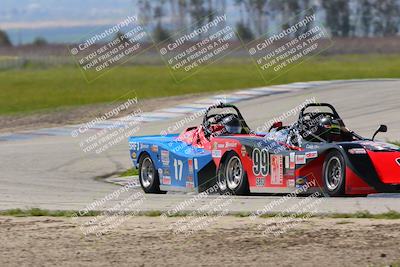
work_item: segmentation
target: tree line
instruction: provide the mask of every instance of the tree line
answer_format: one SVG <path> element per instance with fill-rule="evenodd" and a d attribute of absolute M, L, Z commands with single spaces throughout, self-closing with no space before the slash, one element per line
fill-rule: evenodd
<path fill-rule="evenodd" d="M 0 29 L 0 47 L 9 47 L 13 46 L 13 45 L 6 31 Z M 31 44 L 35 46 L 43 46 L 48 44 L 47 40 L 42 37 L 36 37 Z"/>
<path fill-rule="evenodd" d="M 252 39 L 269 32 L 286 26 L 286 21 L 298 14 L 306 15 L 315 12 L 318 16 L 320 21 L 330 33 L 332 37 L 382 37 L 398 35 L 400 28 L 400 0 L 134 0 L 134 6 L 140 18 L 145 24 L 154 23 L 153 35 L 156 40 L 165 40 L 170 33 L 187 28 L 189 24 L 193 28 L 213 19 L 217 14 L 228 14 L 240 36 L 245 39 Z"/>
<path fill-rule="evenodd" d="M 234 26 L 242 39 L 251 40 L 267 33 L 275 32 L 288 26 L 287 21 L 297 15 L 302 14 L 297 19 L 315 12 L 323 25 L 328 31 L 332 37 L 385 37 L 398 35 L 400 30 L 400 0 L 132 0 L 134 9 L 144 24 L 152 24 L 153 38 L 158 41 L 166 40 L 173 33 L 185 29 L 193 29 L 213 20 L 218 15 L 227 14 L 229 23 Z M 0 30 L 0 46 L 12 46 L 6 32 Z M 42 38 L 38 38 L 32 44 L 41 45 L 48 43 Z"/>

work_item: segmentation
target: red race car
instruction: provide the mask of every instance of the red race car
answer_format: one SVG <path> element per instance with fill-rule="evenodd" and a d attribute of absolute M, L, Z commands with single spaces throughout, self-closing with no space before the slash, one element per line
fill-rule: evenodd
<path fill-rule="evenodd" d="M 217 167 L 217 182 L 221 192 L 230 191 L 236 194 L 261 193 L 290 193 L 296 188 L 306 188 L 308 192 L 321 191 L 331 196 L 354 195 L 364 195 L 377 192 L 400 193 L 400 147 L 382 142 L 375 142 L 374 137 L 379 132 L 387 132 L 387 127 L 382 124 L 371 139 L 364 138 L 346 128 L 342 120 L 332 105 L 328 104 L 309 104 L 302 109 L 297 122 L 289 126 L 284 126 L 279 122 L 274 124 L 268 134 L 251 136 L 247 135 L 221 136 L 213 140 L 212 148 L 214 161 Z"/>

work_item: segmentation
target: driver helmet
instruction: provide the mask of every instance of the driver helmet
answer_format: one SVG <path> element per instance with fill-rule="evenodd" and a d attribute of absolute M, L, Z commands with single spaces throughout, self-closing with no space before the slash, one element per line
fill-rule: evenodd
<path fill-rule="evenodd" d="M 234 134 L 240 134 L 242 131 L 242 127 L 239 119 L 235 116 L 228 116 L 222 120 L 222 124 L 223 124 L 225 128 L 227 133 Z"/>
<path fill-rule="evenodd" d="M 326 116 L 320 119 L 317 132 L 314 134 L 328 141 L 334 139 L 334 137 L 341 134 L 341 127 L 338 121 L 339 120 L 333 119 L 329 116 Z"/>

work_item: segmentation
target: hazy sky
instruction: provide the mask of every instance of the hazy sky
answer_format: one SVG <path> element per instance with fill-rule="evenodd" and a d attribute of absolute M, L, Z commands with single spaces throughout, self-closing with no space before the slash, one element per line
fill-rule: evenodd
<path fill-rule="evenodd" d="M 7 30 L 14 29 L 28 28 L 31 29 L 35 28 L 68 26 L 91 25 L 107 24 L 118 21 L 123 17 L 134 11 L 133 0 L 0 0 L 0 27 Z"/>

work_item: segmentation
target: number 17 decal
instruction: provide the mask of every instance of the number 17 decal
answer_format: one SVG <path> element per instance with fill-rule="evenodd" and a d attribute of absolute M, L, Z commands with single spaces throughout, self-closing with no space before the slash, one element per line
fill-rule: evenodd
<path fill-rule="evenodd" d="M 174 159 L 174 165 L 175 175 L 175 179 L 179 181 L 182 179 L 183 169 L 183 162 L 180 160 Z"/>
<path fill-rule="evenodd" d="M 260 176 L 258 175 L 267 176 L 269 173 L 269 153 L 267 149 L 265 149 L 265 148 L 261 150 L 257 148 L 255 148 L 252 153 L 253 168 L 253 172 L 255 176 Z"/>

